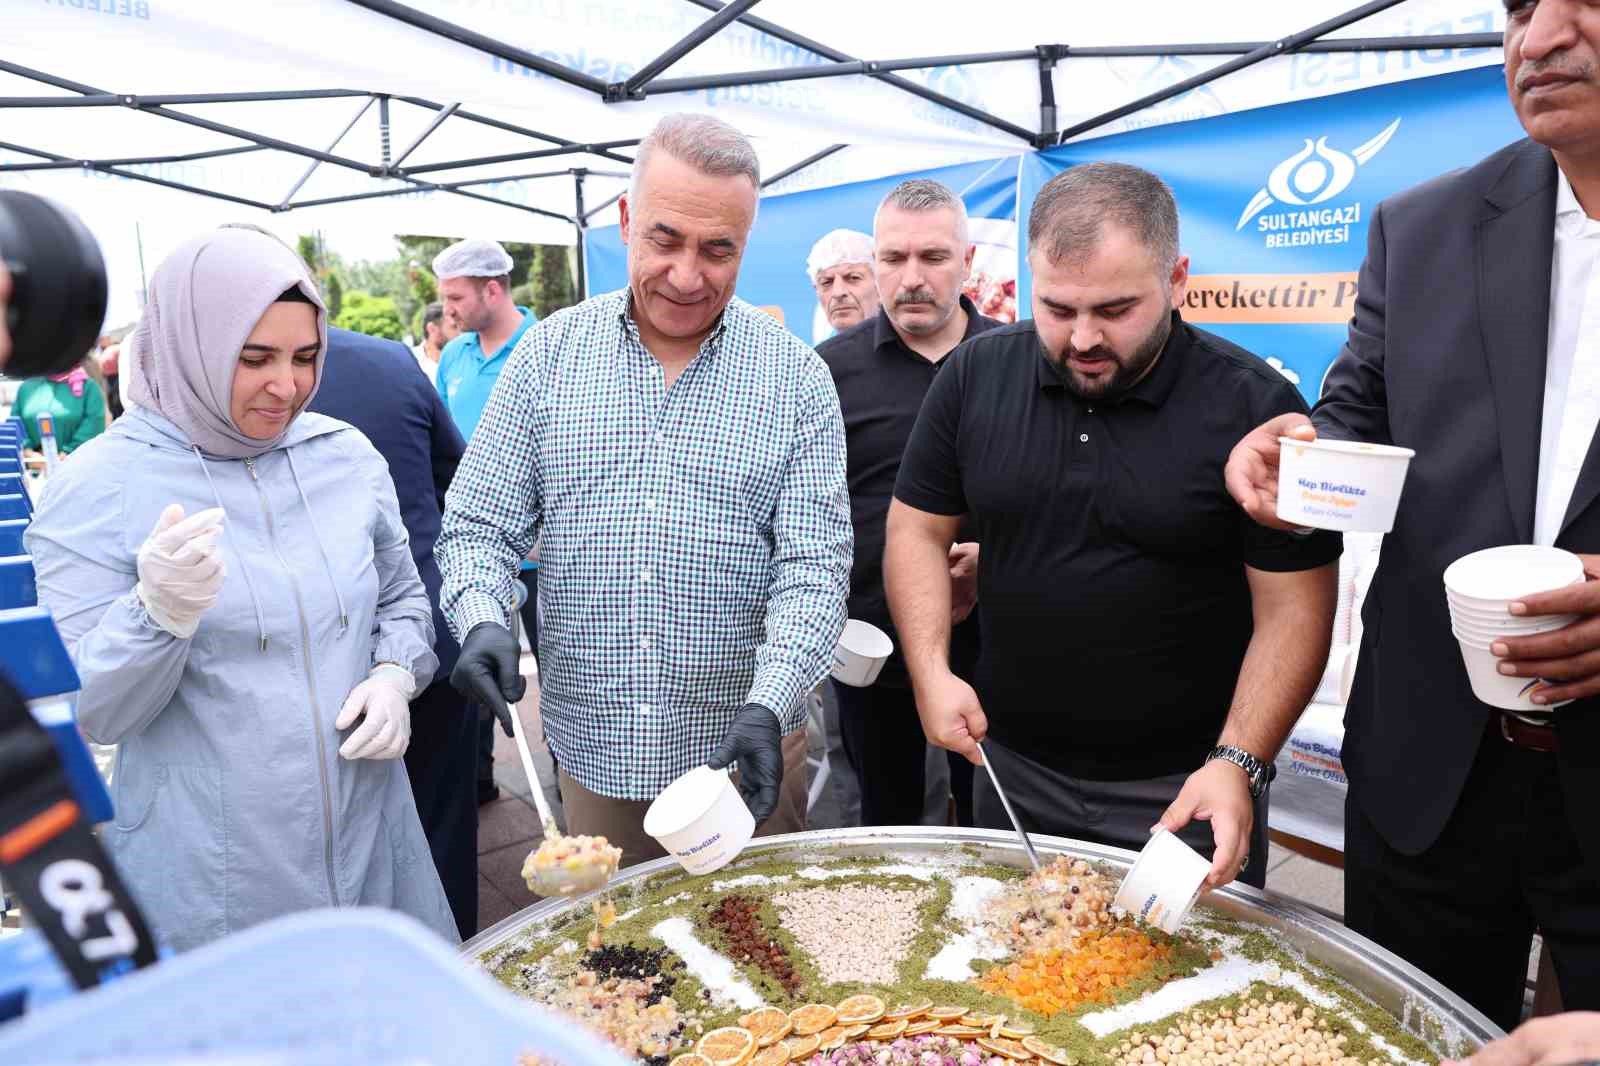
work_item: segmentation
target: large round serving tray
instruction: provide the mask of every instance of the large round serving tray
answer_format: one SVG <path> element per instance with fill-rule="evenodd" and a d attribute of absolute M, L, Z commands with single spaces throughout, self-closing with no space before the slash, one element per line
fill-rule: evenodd
<path fill-rule="evenodd" d="M 1207 894 L 1199 906 L 1273 932 L 1282 943 L 1327 968 L 1393 1016 L 1406 1029 L 1443 1054 L 1461 1056 L 1505 1034 L 1483 1014 L 1406 961 L 1320 913 L 1289 898 L 1238 884 Z M 750 860 L 808 862 L 849 859 L 925 862 L 963 848 L 965 861 L 1027 869 L 1029 860 L 1015 834 L 990 830 L 901 827 L 878 827 L 816 831 L 757 839 L 745 848 L 739 859 L 712 876 L 737 877 L 740 864 Z M 591 896 L 541 901 L 483 931 L 461 946 L 462 955 L 476 958 L 523 934 L 538 938 L 542 927 L 574 910 L 589 910 Z M 1137 856 L 1132 852 L 1068 838 L 1038 835 L 1030 838 L 1042 861 L 1063 854 L 1092 861 L 1118 874 L 1126 872 Z M 688 877 L 671 857 L 630 867 L 616 875 L 607 891 L 624 894 L 652 877 Z"/>

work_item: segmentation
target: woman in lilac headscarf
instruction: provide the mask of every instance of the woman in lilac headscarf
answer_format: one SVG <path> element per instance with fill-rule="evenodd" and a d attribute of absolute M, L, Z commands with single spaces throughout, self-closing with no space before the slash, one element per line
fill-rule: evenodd
<path fill-rule="evenodd" d="M 116 817 L 104 840 L 165 943 L 184 950 L 280 914 L 321 906 L 379 905 L 407 912 L 452 941 L 457 935 L 399 759 L 410 736 L 408 698 L 427 684 L 435 668 L 430 605 L 413 564 L 386 465 L 364 436 L 343 422 L 303 411 L 318 385 L 326 341 L 325 309 L 300 259 L 272 237 L 245 229 L 221 229 L 187 242 L 157 267 L 146 313 L 122 352 L 131 408 L 51 479 L 26 538 L 36 567 L 40 602 L 53 612 L 80 674 L 79 725 L 96 742 L 119 745 L 114 778 Z"/>

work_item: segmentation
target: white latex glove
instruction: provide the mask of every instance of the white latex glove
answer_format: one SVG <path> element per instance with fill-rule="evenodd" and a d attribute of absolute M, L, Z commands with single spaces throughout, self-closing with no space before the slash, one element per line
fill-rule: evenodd
<path fill-rule="evenodd" d="M 224 514 L 222 508 L 209 508 L 186 518 L 183 506 L 175 503 L 167 506 L 138 552 L 136 595 L 158 626 L 182 640 L 192 637 L 204 612 L 214 606 L 226 575 L 219 544 Z"/>
<path fill-rule="evenodd" d="M 411 731 L 409 701 L 415 691 L 415 682 L 409 671 L 393 664 L 380 664 L 372 670 L 368 677 L 350 692 L 335 723 L 338 730 L 349 728 L 360 715 L 365 715 L 363 723 L 344 741 L 339 750 L 340 756 L 348 760 L 365 759 L 393 759 L 403 756 L 408 746 Z"/>

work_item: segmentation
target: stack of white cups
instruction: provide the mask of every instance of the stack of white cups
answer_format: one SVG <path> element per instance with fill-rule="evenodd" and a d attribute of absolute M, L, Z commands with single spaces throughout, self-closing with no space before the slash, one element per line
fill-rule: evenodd
<path fill-rule="evenodd" d="M 1572 553 L 1558 548 L 1535 545 L 1508 545 L 1478 551 L 1458 559 L 1443 572 L 1453 632 L 1458 639 L 1473 692 L 1482 702 L 1501 709 L 1529 713 L 1546 713 L 1553 705 L 1534 704 L 1530 697 L 1544 683 L 1538 679 L 1503 675 L 1498 672 L 1499 659 L 1489 650 L 1497 640 L 1539 634 L 1562 628 L 1577 620 L 1577 615 L 1511 615 L 1508 604 L 1535 593 L 1560 588 L 1585 580 L 1582 561 Z"/>

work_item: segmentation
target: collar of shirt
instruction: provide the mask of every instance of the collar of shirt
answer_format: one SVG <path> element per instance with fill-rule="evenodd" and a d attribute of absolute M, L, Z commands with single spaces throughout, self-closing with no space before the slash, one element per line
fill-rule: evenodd
<path fill-rule="evenodd" d="M 1589 217 L 1578 200 L 1567 176 L 1558 168 L 1556 215 L 1556 232 L 1559 237 L 1585 239 L 1600 237 L 1600 221 Z"/>
<path fill-rule="evenodd" d="M 537 322 L 537 318 L 529 308 L 518 306 L 517 309 L 522 317 L 518 326 L 501 348 L 491 355 L 483 350 L 480 333 L 476 331 L 469 331 L 462 334 L 451 344 L 459 342 L 463 352 L 484 365 L 508 356 L 527 331 Z M 441 362 L 445 353 L 441 352 Z"/>
<path fill-rule="evenodd" d="M 903 353 L 920 361 L 927 361 L 924 356 L 916 352 L 906 345 L 895 328 L 885 309 L 881 307 L 875 321 L 874 346 L 878 349 L 889 347 L 896 348 Z M 974 303 L 964 294 L 959 297 L 960 308 L 966 313 L 967 319 L 962 342 L 968 340 L 984 331 L 980 314 Z"/>
<path fill-rule="evenodd" d="M 648 351 L 648 347 L 644 343 L 636 320 L 633 315 L 632 287 L 620 290 L 609 297 L 615 301 L 617 314 L 625 333 Z M 702 342 L 696 356 L 713 356 L 720 348 L 721 342 L 726 333 L 728 325 L 729 311 L 732 306 L 731 302 L 717 318 L 716 322 Z"/>
<path fill-rule="evenodd" d="M 1171 331 L 1159 357 L 1151 371 L 1129 391 L 1113 399 L 1096 401 L 1107 406 L 1117 406 L 1130 402 L 1138 402 L 1159 409 L 1171 393 L 1180 373 L 1192 341 L 1191 333 L 1175 309 L 1171 314 Z M 1065 376 L 1046 355 L 1041 343 L 1038 360 L 1038 381 L 1041 388 L 1067 390 Z"/>

